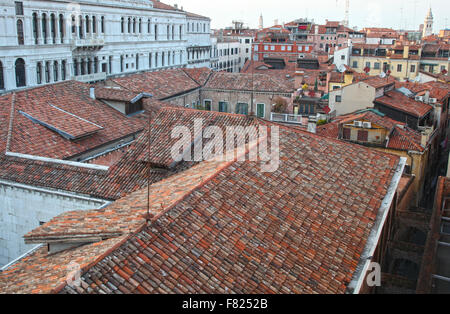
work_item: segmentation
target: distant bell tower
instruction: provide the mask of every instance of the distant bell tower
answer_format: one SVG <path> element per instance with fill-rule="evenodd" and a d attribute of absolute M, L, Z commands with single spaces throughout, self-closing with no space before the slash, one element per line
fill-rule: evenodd
<path fill-rule="evenodd" d="M 433 16 L 432 12 L 431 7 L 430 8 L 424 22 L 423 35 L 423 37 L 431 36 L 433 33 Z"/>
<path fill-rule="evenodd" d="M 264 27 L 263 22 L 263 18 L 262 13 L 259 18 L 259 28 L 261 31 Z"/>

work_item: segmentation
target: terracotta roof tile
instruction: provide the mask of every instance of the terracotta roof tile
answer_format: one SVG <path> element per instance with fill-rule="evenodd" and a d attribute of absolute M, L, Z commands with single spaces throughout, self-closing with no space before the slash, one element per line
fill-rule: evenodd
<path fill-rule="evenodd" d="M 46 256 L 44 248 L 19 262 L 0 274 L 0 290 L 6 292 L 116 293 L 344 293 L 355 272 L 370 233 L 375 224 L 375 219 L 399 161 L 398 157 L 358 146 L 327 139 L 304 132 L 280 127 L 280 168 L 273 173 L 260 172 L 258 162 L 234 161 L 217 170 L 213 167 L 206 171 L 208 178 L 189 192 L 178 201 L 178 196 L 171 198 L 170 193 L 184 193 L 189 190 L 175 181 L 164 181 L 153 199 L 169 197 L 168 205 L 150 224 L 121 237 Z M 148 197 L 145 191 L 139 191 L 110 206 L 121 212 L 134 216 L 145 211 Z M 73 260 L 82 264 L 82 284 L 74 289 L 66 284 L 66 265 Z M 202 176 L 206 166 L 202 164 L 187 171 L 191 175 Z M 106 223 L 101 220 L 89 232 Z"/>
<path fill-rule="evenodd" d="M 140 93 L 145 92 L 153 95 L 156 99 L 161 100 L 174 96 L 183 92 L 186 92 L 200 87 L 200 85 L 196 82 L 182 69 L 169 70 L 152 72 L 146 72 L 141 74 L 137 74 L 124 77 L 111 79 L 111 82 L 136 93 Z"/>
<path fill-rule="evenodd" d="M 5 95 L 0 97 L 0 117 L 2 121 L 0 135 L 0 147 L 6 148 L 8 133 L 10 138 L 9 152 L 26 154 L 58 159 L 69 159 L 80 154 L 106 144 L 140 132 L 144 128 L 143 124 L 139 119 L 132 117 L 126 117 L 114 109 L 98 100 L 94 100 L 89 97 L 89 85 L 73 81 L 68 81 L 63 83 L 54 84 L 22 91 L 15 93 L 14 116 L 11 130 L 7 129 L 10 121 L 9 116 L 12 107 L 11 103 L 12 95 Z M 47 127 L 37 121 L 33 121 L 20 112 L 26 113 L 36 119 L 47 123 L 55 128 L 72 136 L 76 141 L 70 140 Z M 80 137 L 91 134 L 91 136 L 80 138 Z"/>
<path fill-rule="evenodd" d="M 292 83 L 287 81 L 282 81 L 267 74 L 253 74 L 253 85 L 252 82 L 252 76 L 251 74 L 220 72 L 214 72 L 205 86 L 206 89 L 234 90 L 257 91 L 275 92 L 284 93 L 291 93 L 294 91 L 294 87 Z"/>
<path fill-rule="evenodd" d="M 388 106 L 401 111 L 412 115 L 418 117 L 422 117 L 434 109 L 432 106 L 421 102 L 416 101 L 413 99 L 406 96 L 402 93 L 394 90 L 395 91 L 390 91 L 386 93 L 383 97 L 376 98 L 374 102 L 377 103 Z"/>

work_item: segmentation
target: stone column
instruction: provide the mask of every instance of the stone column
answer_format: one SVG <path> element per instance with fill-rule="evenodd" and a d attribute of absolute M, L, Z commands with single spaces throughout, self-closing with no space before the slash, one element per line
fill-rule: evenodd
<path fill-rule="evenodd" d="M 56 14 L 55 17 L 55 33 L 56 31 L 55 38 L 56 44 L 60 44 L 61 43 L 60 28 L 60 21 L 59 14 Z"/>
<path fill-rule="evenodd" d="M 50 25 L 52 24 L 50 22 L 51 18 L 50 14 L 47 14 L 46 23 L 47 35 L 46 39 L 47 43 L 48 44 L 52 43 L 52 38 Z"/>
<path fill-rule="evenodd" d="M 41 45 L 42 45 L 44 41 L 43 38 L 42 19 L 41 16 L 42 15 L 38 14 L 37 19 L 37 28 L 38 44 Z"/>

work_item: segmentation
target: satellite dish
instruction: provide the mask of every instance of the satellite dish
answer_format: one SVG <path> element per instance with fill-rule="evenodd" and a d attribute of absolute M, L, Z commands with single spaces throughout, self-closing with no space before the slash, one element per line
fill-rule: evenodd
<path fill-rule="evenodd" d="M 420 83 L 421 80 L 419 76 L 418 76 L 413 80 L 415 81 L 413 82 Z"/>
<path fill-rule="evenodd" d="M 380 78 L 385 78 L 386 77 L 386 73 L 382 72 L 380 74 Z"/>
<path fill-rule="evenodd" d="M 338 71 L 342 73 L 346 71 L 346 69 L 345 65 L 341 64 L 343 65 L 340 65 L 339 69 L 338 67 Z"/>

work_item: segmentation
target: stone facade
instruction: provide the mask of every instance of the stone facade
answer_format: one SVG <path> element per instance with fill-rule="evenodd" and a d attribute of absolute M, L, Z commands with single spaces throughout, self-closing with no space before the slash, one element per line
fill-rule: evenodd
<path fill-rule="evenodd" d="M 99 2 L 91 0 L 80 2 L 73 1 L 69 3 L 58 1 L 28 1 L 17 2 L 5 1 L 0 4 L 0 29 L 9 30 L 0 34 L 0 92 L 12 90 L 72 79 L 87 82 L 103 80 L 107 77 L 127 73 L 177 67 L 198 67 L 209 66 L 211 44 L 210 37 L 210 19 L 194 15 L 156 1 L 132 0 L 124 1 L 112 0 Z"/>
<path fill-rule="evenodd" d="M 109 203 L 107 201 L 50 189 L 45 189 L 9 182 L 0 181 L 0 224 L 2 227 L 0 230 L 0 266 L 5 265 L 21 255 L 32 249 L 35 245 L 26 245 L 23 240 L 23 236 L 37 227 L 42 223 L 47 222 L 56 216 L 64 212 L 72 210 L 86 210 L 99 208 Z"/>

